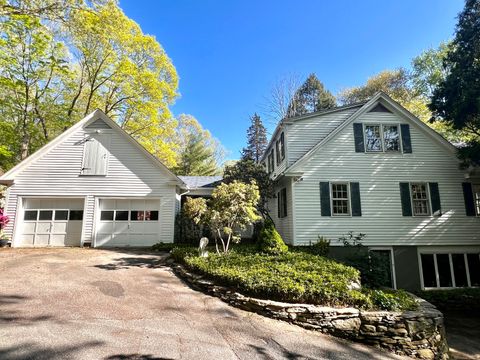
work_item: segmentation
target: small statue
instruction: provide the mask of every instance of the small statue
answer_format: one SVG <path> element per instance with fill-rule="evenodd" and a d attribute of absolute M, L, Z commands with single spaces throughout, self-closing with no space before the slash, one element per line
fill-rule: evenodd
<path fill-rule="evenodd" d="M 201 237 L 198 250 L 200 258 L 201 257 L 208 257 L 208 252 L 206 249 L 207 246 L 209 242 L 209 239 L 206 237 Z"/>

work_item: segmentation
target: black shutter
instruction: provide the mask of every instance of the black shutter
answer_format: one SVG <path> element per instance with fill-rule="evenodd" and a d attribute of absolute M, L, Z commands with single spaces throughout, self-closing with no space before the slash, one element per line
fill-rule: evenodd
<path fill-rule="evenodd" d="M 281 218 L 281 192 L 278 192 L 277 195 L 277 217 L 280 218 Z"/>
<path fill-rule="evenodd" d="M 411 142 L 410 129 L 408 124 L 401 124 L 401 133 L 402 141 L 403 153 L 412 153 L 412 147 Z"/>
<path fill-rule="evenodd" d="M 430 199 L 431 197 L 432 213 L 434 215 L 441 215 L 441 204 L 439 190 L 438 183 L 434 182 L 430 182 L 429 185 Z"/>
<path fill-rule="evenodd" d="M 412 216 L 412 211 L 410 195 L 410 187 L 409 183 L 405 183 L 401 182 L 403 183 L 399 183 L 400 187 L 401 202 L 402 208 L 402 215 L 405 216 Z"/>
<path fill-rule="evenodd" d="M 362 216 L 361 204 L 360 191 L 360 187 L 358 182 L 351 182 L 350 185 L 351 200 L 352 212 L 352 216 Z"/>
<path fill-rule="evenodd" d="M 330 189 L 329 182 L 320 182 L 320 189 L 321 209 L 321 216 L 331 216 L 330 199 Z"/>
<path fill-rule="evenodd" d="M 354 132 L 355 148 L 355 152 L 365 152 L 364 138 L 363 129 L 363 124 L 361 123 L 354 123 L 353 126 Z"/>
<path fill-rule="evenodd" d="M 467 216 L 476 216 L 475 210 L 475 206 L 473 192 L 472 185 L 471 183 L 464 182 L 462 185 L 464 198 L 466 213 Z"/>
<path fill-rule="evenodd" d="M 283 204 L 283 217 L 286 217 L 287 215 L 287 191 L 285 187 L 283 190 L 282 188 L 282 193 L 283 201 L 282 206 Z"/>

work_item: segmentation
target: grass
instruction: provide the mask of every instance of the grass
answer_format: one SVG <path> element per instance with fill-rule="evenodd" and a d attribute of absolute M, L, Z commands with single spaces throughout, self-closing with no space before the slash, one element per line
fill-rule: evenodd
<path fill-rule="evenodd" d="M 328 306 L 352 306 L 365 309 L 402 310 L 415 308 L 416 304 L 413 298 L 404 291 L 393 291 L 364 289 L 358 290 L 352 289 L 351 285 L 359 281 L 360 275 L 359 270 L 324 257 L 298 251 L 291 251 L 283 254 L 273 255 L 258 253 L 254 246 L 236 246 L 228 255 L 219 255 L 212 252 L 207 258 L 197 257 L 197 249 L 185 247 L 173 248 L 172 254 L 176 261 L 181 262 L 194 272 L 200 273 L 220 284 L 235 288 L 246 295 L 279 301 L 298 303 L 307 303 Z"/>

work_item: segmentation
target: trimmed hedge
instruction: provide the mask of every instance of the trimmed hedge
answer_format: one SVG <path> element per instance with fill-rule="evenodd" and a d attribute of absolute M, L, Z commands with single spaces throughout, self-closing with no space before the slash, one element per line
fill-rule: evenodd
<path fill-rule="evenodd" d="M 271 221 L 267 221 L 264 225 L 260 232 L 257 244 L 260 251 L 266 254 L 275 255 L 279 255 L 288 252 L 288 246 L 284 242 L 282 238 Z"/>
<path fill-rule="evenodd" d="M 439 310 L 444 311 L 452 310 L 461 311 L 465 311 L 472 313 L 480 314 L 480 288 L 456 288 L 458 289 L 438 290 L 430 290 L 417 292 L 417 295 L 436 306 Z"/>
<path fill-rule="evenodd" d="M 362 291 L 349 288 L 352 283 L 358 282 L 360 275 L 358 270 L 327 258 L 301 252 L 290 252 L 278 255 L 255 253 L 254 248 L 238 246 L 227 255 L 210 254 L 207 258 L 198 257 L 195 248 L 176 248 L 172 250 L 172 255 L 176 261 L 181 262 L 194 272 L 200 273 L 222 285 L 235 288 L 246 295 L 279 301 L 299 303 L 306 303 L 329 306 L 353 306 L 365 309 L 381 309 L 390 310 L 415 308 L 415 302 L 408 294 L 395 292 L 384 292 L 380 290 L 370 290 Z"/>

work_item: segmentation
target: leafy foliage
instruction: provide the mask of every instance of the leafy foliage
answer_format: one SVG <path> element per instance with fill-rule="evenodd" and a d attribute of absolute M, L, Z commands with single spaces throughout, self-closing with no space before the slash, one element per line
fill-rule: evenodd
<path fill-rule="evenodd" d="M 208 201 L 204 198 L 187 198 L 184 208 L 185 214 L 198 224 L 204 224 L 210 228 L 217 244 L 217 252 L 220 252 L 217 241 L 220 240 L 222 247 L 222 253 L 228 253 L 231 242 L 240 242 L 241 238 L 240 233 L 248 225 L 260 219 L 256 207 L 260 196 L 258 188 L 255 182 L 247 184 L 238 181 L 234 181 L 228 184 L 223 183 L 216 187 L 212 194 L 212 198 Z"/>
<path fill-rule="evenodd" d="M 260 230 L 259 238 L 257 242 L 257 245 L 260 251 L 266 254 L 273 255 L 279 255 L 288 252 L 288 246 L 284 242 L 280 235 L 276 229 L 272 221 L 266 221 L 261 231 Z"/>
<path fill-rule="evenodd" d="M 336 107 L 336 100 L 332 93 L 326 89 L 316 76 L 313 72 L 297 90 L 294 94 L 289 104 L 288 111 L 288 117 L 293 117 Z"/>
<path fill-rule="evenodd" d="M 399 311 L 409 309 L 407 310 L 412 310 L 416 309 L 418 305 L 413 297 L 409 294 L 403 290 L 378 290 L 380 289 L 372 290 L 367 290 L 369 289 L 363 291 L 368 294 L 374 306 L 382 310 Z"/>
<path fill-rule="evenodd" d="M 250 159 L 242 159 L 231 165 L 225 167 L 223 183 L 229 184 L 235 181 L 246 183 L 255 182 L 259 189 L 260 197 L 257 205 L 257 209 L 264 218 L 268 217 L 267 203 L 269 198 L 275 197 L 274 182 L 273 182 L 263 166 Z"/>
<path fill-rule="evenodd" d="M 470 313 L 480 314 L 480 288 L 458 288 L 454 289 L 429 291 L 420 291 L 417 295 L 431 303 L 441 310 L 458 310 L 465 311 L 466 310 Z"/>
<path fill-rule="evenodd" d="M 259 115 L 256 112 L 251 118 L 251 124 L 247 130 L 247 146 L 242 151 L 242 159 L 248 160 L 252 160 L 257 163 L 259 162 L 263 155 L 266 149 L 268 142 L 267 140 L 266 129 Z"/>
<path fill-rule="evenodd" d="M 4 214 L 3 209 L 0 209 L 0 230 L 2 230 L 9 222 L 9 217 L 5 215 Z"/>
<path fill-rule="evenodd" d="M 174 234 L 174 242 L 178 244 L 179 243 L 183 243 L 188 244 L 197 245 L 201 237 L 204 236 L 204 230 L 202 225 L 196 223 L 188 216 L 186 214 L 183 208 L 177 215 L 175 219 Z"/>
<path fill-rule="evenodd" d="M 316 242 L 312 244 L 308 247 L 308 251 L 313 254 L 320 256 L 326 256 L 329 254 L 330 244 L 330 240 L 322 236 L 318 236 L 318 238 Z"/>
<path fill-rule="evenodd" d="M 480 76 L 480 36 L 480 2 L 476 0 L 466 0 L 464 9 L 459 15 L 454 39 L 446 57 L 443 62 L 447 75 L 433 92 L 430 107 L 436 117 L 451 122 L 455 128 L 464 130 L 475 136 L 468 147 L 473 147 L 480 142 L 480 87 L 478 83 Z M 474 164 L 480 164 L 480 153 L 469 151 L 470 156 L 463 158 Z"/>
<path fill-rule="evenodd" d="M 176 261 L 183 263 L 192 270 L 200 273 L 223 285 L 233 287 L 247 295 L 279 301 L 316 304 L 328 306 L 354 306 L 367 309 L 377 308 L 382 309 L 392 306 L 396 309 L 410 309 L 415 307 L 413 300 L 404 292 L 385 292 L 378 290 L 372 295 L 372 291 L 368 290 L 361 291 L 351 289 L 350 285 L 358 281 L 359 277 L 359 271 L 330 259 L 299 251 L 289 252 L 278 255 L 255 253 L 255 248 L 239 246 L 226 255 L 211 255 L 207 258 L 198 257 L 196 248 L 176 248 L 172 250 L 172 255 Z"/>

